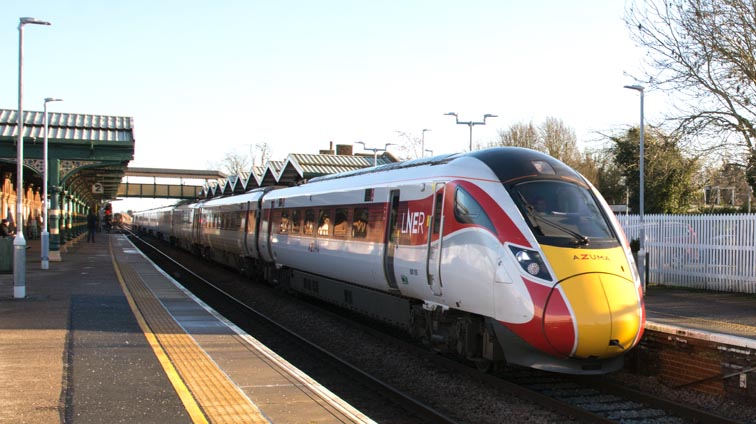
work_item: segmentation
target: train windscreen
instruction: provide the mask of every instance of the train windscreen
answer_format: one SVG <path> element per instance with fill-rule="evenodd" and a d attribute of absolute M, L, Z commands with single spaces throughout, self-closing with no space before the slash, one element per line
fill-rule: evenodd
<path fill-rule="evenodd" d="M 539 243 L 563 247 L 579 247 L 604 248 L 617 246 L 619 242 L 597 200 L 587 187 L 556 179 L 526 181 L 510 186 L 509 191 Z"/>

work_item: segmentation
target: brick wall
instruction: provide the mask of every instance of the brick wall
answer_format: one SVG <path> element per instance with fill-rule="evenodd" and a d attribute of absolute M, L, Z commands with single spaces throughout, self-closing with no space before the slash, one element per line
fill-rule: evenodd
<path fill-rule="evenodd" d="M 751 372 L 742 377 L 737 374 L 743 370 L 756 367 L 756 350 L 740 348 L 682 335 L 646 330 L 644 337 L 639 346 L 631 352 L 626 363 L 638 373 L 657 376 L 668 387 L 683 387 L 701 392 L 736 399 L 749 398 L 756 399 L 756 372 Z"/>

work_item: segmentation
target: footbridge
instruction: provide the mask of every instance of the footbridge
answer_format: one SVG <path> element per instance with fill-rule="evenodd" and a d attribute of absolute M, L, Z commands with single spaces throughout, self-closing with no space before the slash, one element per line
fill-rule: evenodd
<path fill-rule="evenodd" d="M 116 194 L 116 198 L 149 198 L 172 199 L 194 199 L 199 198 L 205 188 L 213 183 L 218 183 L 228 177 L 223 172 L 209 170 L 195 170 L 127 167 Z"/>

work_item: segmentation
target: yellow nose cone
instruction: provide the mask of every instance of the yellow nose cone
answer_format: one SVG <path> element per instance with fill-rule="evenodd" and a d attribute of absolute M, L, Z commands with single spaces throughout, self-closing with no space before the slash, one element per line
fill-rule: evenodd
<path fill-rule="evenodd" d="M 584 358 L 592 357 L 607 358 L 615 356 L 632 347 L 640 330 L 641 320 L 641 307 L 637 291 L 633 282 L 616 275 L 599 273 L 576 275 L 562 282 L 560 286 L 572 310 L 577 330 L 577 343 L 573 357 Z"/>

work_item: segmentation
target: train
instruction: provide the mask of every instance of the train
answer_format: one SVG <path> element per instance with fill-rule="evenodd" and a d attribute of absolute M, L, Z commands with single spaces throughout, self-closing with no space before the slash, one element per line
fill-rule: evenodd
<path fill-rule="evenodd" d="M 298 186 L 256 188 L 244 194 L 214 198 L 134 213 L 133 228 L 274 285 L 354 311 L 399 328 L 438 352 L 457 356 L 487 371 L 506 363 L 567 374 L 605 374 L 623 367 L 625 354 L 640 342 L 645 322 L 643 291 L 628 240 L 605 200 L 588 180 L 558 159 L 526 148 L 500 147 L 471 152 L 440 155 L 314 178 Z"/>

